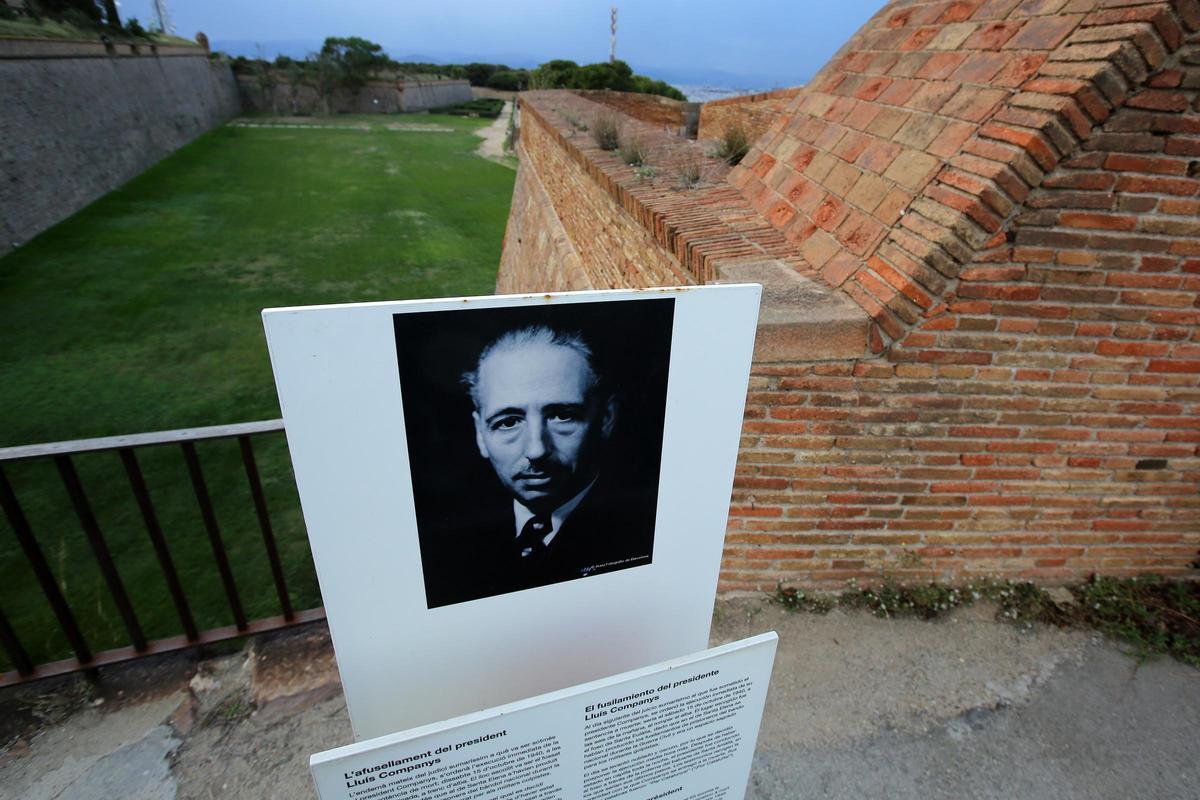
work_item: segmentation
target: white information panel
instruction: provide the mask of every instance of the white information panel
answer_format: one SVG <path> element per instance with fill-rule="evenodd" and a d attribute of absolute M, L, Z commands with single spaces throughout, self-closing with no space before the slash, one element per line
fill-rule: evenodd
<path fill-rule="evenodd" d="M 467 800 L 471 798 L 538 800 L 660 800 L 740 800 L 744 797 L 777 644 L 777 635 L 767 633 L 690 656 L 444 722 L 374 739 L 312 756 L 309 763 L 321 800 Z"/>
<path fill-rule="evenodd" d="M 352 723 L 359 740 L 415 727 L 700 651 L 707 647 L 757 321 L 759 285 L 728 285 L 644 290 L 488 297 L 272 309 L 263 317 L 296 480 Z"/>

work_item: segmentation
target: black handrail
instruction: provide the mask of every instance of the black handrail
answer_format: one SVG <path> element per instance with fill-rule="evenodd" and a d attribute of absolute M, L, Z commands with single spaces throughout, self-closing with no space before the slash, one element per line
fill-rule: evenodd
<path fill-rule="evenodd" d="M 38 665 L 33 663 L 5 615 L 0 610 L 0 642 L 16 670 L 0 676 L 0 685 L 88 668 L 136 657 L 269 630 L 325 617 L 322 608 L 296 612 L 291 602 L 251 440 L 251 436 L 284 431 L 282 419 L 0 448 L 0 505 L 74 654 L 74 659 Z M 32 460 L 53 460 L 129 637 L 130 646 L 94 654 L 62 593 L 3 468 L 4 464 Z M 183 629 L 183 636 L 151 642 L 147 639 L 120 576 L 71 456 L 99 452 L 115 452 L 119 457 Z M 179 445 L 235 626 L 199 632 L 135 453 L 138 448 Z M 248 622 L 233 574 L 194 443 L 201 441 L 236 438 L 282 615 Z"/>

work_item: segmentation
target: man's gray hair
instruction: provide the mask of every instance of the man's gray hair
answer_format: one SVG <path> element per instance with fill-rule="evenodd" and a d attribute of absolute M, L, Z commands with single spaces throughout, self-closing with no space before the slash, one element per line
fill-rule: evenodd
<path fill-rule="evenodd" d="M 479 408 L 478 385 L 480 368 L 486 359 L 493 353 L 497 351 L 532 345 L 551 345 L 571 348 L 580 354 L 588 365 L 593 377 L 592 388 L 601 383 L 601 375 L 596 366 L 594 354 L 592 348 L 578 331 L 557 329 L 542 323 L 536 323 L 507 331 L 490 341 L 481 351 L 473 369 L 462 374 L 461 381 L 466 387 L 475 406 Z"/>

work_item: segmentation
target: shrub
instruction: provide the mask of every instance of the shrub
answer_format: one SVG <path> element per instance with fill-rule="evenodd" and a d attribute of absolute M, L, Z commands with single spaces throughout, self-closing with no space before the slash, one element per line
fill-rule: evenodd
<path fill-rule="evenodd" d="M 702 155 L 691 148 L 687 148 L 682 154 L 675 168 L 677 182 L 680 188 L 689 189 L 697 187 L 702 181 L 704 174 L 704 167 Z"/>
<path fill-rule="evenodd" d="M 145 38 L 148 35 L 146 30 L 136 18 L 131 18 L 124 24 L 125 31 L 132 36 Z"/>
<path fill-rule="evenodd" d="M 739 164 L 750 148 L 749 135 L 744 126 L 737 121 L 726 125 L 722 133 L 715 155 L 733 166 Z"/>
<path fill-rule="evenodd" d="M 593 118 L 590 129 L 593 139 L 602 150 L 616 150 L 620 145 L 621 132 L 619 123 L 615 114 L 611 112 L 597 112 Z"/>
<path fill-rule="evenodd" d="M 627 165 L 636 167 L 645 164 L 646 160 L 646 148 L 642 140 L 637 134 L 627 136 L 622 136 L 620 143 L 620 153 L 623 160 Z"/>
<path fill-rule="evenodd" d="M 504 101 L 498 98 L 480 98 L 450 106 L 433 109 L 434 113 L 471 117 L 478 117 L 494 119 L 498 118 L 503 109 Z"/>
<path fill-rule="evenodd" d="M 498 70 L 489 77 L 486 82 L 486 86 L 493 89 L 504 91 L 521 91 L 528 79 L 528 73 L 523 70 Z"/>

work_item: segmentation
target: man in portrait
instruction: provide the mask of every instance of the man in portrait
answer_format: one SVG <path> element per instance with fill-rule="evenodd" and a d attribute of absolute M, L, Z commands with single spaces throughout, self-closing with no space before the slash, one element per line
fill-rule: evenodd
<path fill-rule="evenodd" d="M 534 324 L 505 332 L 483 347 L 474 369 L 463 375 L 474 407 L 472 414 L 476 446 L 512 500 L 508 529 L 496 532 L 497 553 L 495 585 L 515 589 L 543 585 L 650 562 L 653 516 L 647 520 L 641 504 L 622 492 L 613 473 L 620 466 L 606 463 L 605 450 L 619 422 L 621 412 L 616 393 L 597 366 L 593 351 L 580 333 Z"/>
<path fill-rule="evenodd" d="M 673 313 L 672 298 L 651 298 L 616 302 L 585 302 L 533 308 L 512 307 L 395 315 L 397 351 L 424 588 L 430 609 L 651 564 L 653 554 Z"/>

